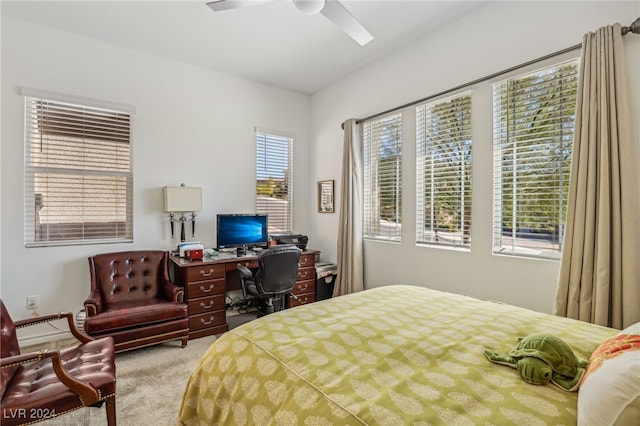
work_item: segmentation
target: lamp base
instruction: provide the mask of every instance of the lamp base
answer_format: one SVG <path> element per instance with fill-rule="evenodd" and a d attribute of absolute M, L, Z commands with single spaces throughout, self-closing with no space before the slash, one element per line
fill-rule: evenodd
<path fill-rule="evenodd" d="M 191 218 L 189 219 L 185 218 L 184 211 L 181 216 L 176 220 L 175 215 L 172 211 L 169 215 L 170 217 L 170 221 L 171 237 L 174 238 L 174 222 L 180 222 L 180 241 L 181 243 L 186 241 L 186 237 L 185 222 L 192 222 L 192 237 L 195 237 L 195 219 L 196 217 L 194 213 L 191 214 Z"/>

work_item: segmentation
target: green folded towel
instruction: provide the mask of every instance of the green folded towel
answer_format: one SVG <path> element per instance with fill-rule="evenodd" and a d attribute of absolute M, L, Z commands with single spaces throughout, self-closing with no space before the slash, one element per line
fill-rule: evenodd
<path fill-rule="evenodd" d="M 518 339 L 518 344 L 507 354 L 502 354 L 489 350 L 484 351 L 485 356 L 492 362 L 518 369 L 523 379 L 529 384 L 542 385 L 551 382 L 562 389 L 568 391 L 577 391 L 588 361 L 577 358 L 567 343 L 557 337 L 547 334 L 536 334 Z"/>

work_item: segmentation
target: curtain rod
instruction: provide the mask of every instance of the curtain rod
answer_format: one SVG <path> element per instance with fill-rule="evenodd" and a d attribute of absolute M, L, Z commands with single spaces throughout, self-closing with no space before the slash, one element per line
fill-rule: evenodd
<path fill-rule="evenodd" d="M 460 85 L 420 99 L 404 104 L 400 106 L 377 113 L 364 118 L 356 119 L 356 124 L 384 115 L 388 113 L 421 103 L 459 90 L 494 78 L 499 76 L 550 58 L 564 54 L 582 48 L 582 42 L 575 45 L 520 64 L 491 74 Z M 622 27 L 621 32 L 623 36 L 629 33 L 640 34 L 640 16 L 629 27 Z M 344 121 L 341 126 L 344 130 Z"/>

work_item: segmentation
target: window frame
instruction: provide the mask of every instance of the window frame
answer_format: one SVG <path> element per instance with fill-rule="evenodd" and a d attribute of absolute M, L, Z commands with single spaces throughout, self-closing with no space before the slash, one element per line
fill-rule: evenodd
<path fill-rule="evenodd" d="M 133 242 L 133 176 L 132 131 L 134 108 L 127 105 L 69 96 L 23 88 L 20 92 L 24 99 L 24 231 L 25 247 L 41 247 Z M 105 194 L 114 196 L 109 199 L 113 204 L 111 209 L 103 210 Z M 37 187 L 45 182 L 49 191 L 42 196 Z M 43 217 L 41 209 L 49 206 L 53 209 Z M 44 104 L 52 108 L 45 111 Z M 47 223 L 41 222 L 44 217 Z"/>
<path fill-rule="evenodd" d="M 472 102 L 472 91 L 468 90 L 420 104 L 415 107 L 416 121 L 415 129 L 416 133 L 416 245 L 425 245 L 440 248 L 454 248 L 468 251 L 471 247 L 471 233 L 473 161 Z M 438 204 L 443 204 L 448 195 L 457 191 L 459 195 L 452 203 L 454 208 L 441 214 L 438 219 L 434 207 Z M 449 182 L 458 178 L 451 174 L 451 170 L 458 168 L 463 178 L 454 186 L 449 186 Z M 461 154 L 463 158 L 458 155 L 437 155 L 444 149 L 456 150 L 455 154 Z M 456 133 L 444 136 L 438 133 L 451 131 L 451 125 L 457 126 Z M 457 228 L 453 233 L 445 230 L 446 226 Z M 452 215 L 455 211 L 458 206 L 457 216 Z M 437 158 L 448 160 L 447 164 Z M 441 120 L 448 120 L 444 125 Z M 439 114 L 433 111 L 439 109 Z"/>
<path fill-rule="evenodd" d="M 561 256 L 566 218 L 567 197 L 561 194 L 568 194 L 568 189 L 575 124 L 575 106 L 577 95 L 577 81 L 581 60 L 573 55 L 564 58 L 537 64 L 516 75 L 504 76 L 501 80 L 492 82 L 493 102 L 493 179 L 492 254 L 538 259 L 559 260 Z M 500 144 L 510 137 L 504 135 L 514 123 L 507 122 L 505 126 L 505 114 L 509 117 L 516 117 L 510 106 L 504 107 L 505 103 L 501 104 L 497 98 L 500 85 L 541 75 L 563 67 L 575 67 L 568 78 L 571 84 L 575 84 L 575 88 L 568 83 L 563 88 L 566 92 L 563 97 L 575 90 L 575 95 L 566 101 L 567 105 L 559 120 L 569 120 L 571 124 L 561 121 L 560 128 L 553 127 L 552 130 L 560 132 L 560 142 L 556 146 L 559 156 L 568 157 L 563 162 L 561 170 L 557 176 L 562 185 L 558 197 L 553 199 L 558 202 L 559 218 L 552 232 L 538 231 L 532 226 L 521 227 L 530 230 L 520 232 L 518 228 L 511 226 L 511 245 L 506 244 L 504 217 L 507 217 L 502 207 L 504 191 L 503 186 L 503 156 L 508 149 Z M 512 196 L 512 212 L 516 212 L 519 204 L 523 204 L 523 196 L 519 201 Z M 512 193 L 517 193 L 518 178 L 514 174 Z M 549 234 L 549 242 L 545 248 L 540 241 L 546 238 L 545 234 Z M 525 225 L 539 225 L 534 222 L 525 222 L 518 220 Z M 532 159 L 529 168 L 533 169 L 534 163 Z M 519 216 L 511 214 L 512 221 Z M 524 119 L 519 126 L 525 127 Z M 539 244 L 530 243 L 537 239 Z M 513 139 L 517 139 L 517 134 L 513 134 Z M 526 139 L 521 145 L 531 141 Z M 513 164 L 518 165 L 516 158 Z M 540 156 L 542 160 L 548 156 Z M 519 148 L 514 143 L 514 149 Z"/>
<path fill-rule="evenodd" d="M 401 243 L 402 239 L 402 224 L 403 160 L 403 111 L 394 111 L 394 112 L 363 122 L 363 126 L 364 214 L 363 239 Z M 381 164 L 382 152 L 385 148 L 389 155 L 388 159 L 396 159 L 392 164 Z M 390 202 L 383 205 L 381 201 L 383 197 L 389 198 Z M 383 143 L 383 138 L 390 138 L 388 145 Z M 382 189 L 381 182 L 387 185 L 387 189 Z"/>
<path fill-rule="evenodd" d="M 255 206 L 257 214 L 268 214 L 268 234 L 272 234 L 293 232 L 294 224 L 294 185 L 293 181 L 294 171 L 294 160 L 293 153 L 295 141 L 294 135 L 287 132 L 256 127 L 255 132 L 256 166 L 255 170 L 256 174 L 256 181 Z M 273 186 L 260 179 L 260 175 L 265 173 L 269 174 L 275 172 L 271 169 L 279 166 L 278 162 L 270 162 L 262 168 L 259 166 L 261 161 L 268 162 L 267 156 L 270 154 L 277 154 L 281 147 L 273 147 L 268 151 L 266 146 L 269 141 L 273 144 L 277 144 L 286 143 L 286 152 L 284 155 L 286 163 L 286 169 L 283 173 L 283 184 L 279 187 L 286 189 L 286 201 L 287 203 L 284 218 L 281 213 L 274 215 L 274 207 L 267 206 L 265 200 L 270 200 L 275 197 L 271 195 L 268 197 L 261 196 L 260 192 L 265 191 L 267 186 Z M 264 148 L 265 152 L 261 153 L 260 143 L 265 143 Z M 278 191 L 275 185 L 272 191 Z M 268 180 L 274 178 L 274 176 L 269 176 Z M 275 161 L 282 161 L 282 157 L 281 159 Z"/>

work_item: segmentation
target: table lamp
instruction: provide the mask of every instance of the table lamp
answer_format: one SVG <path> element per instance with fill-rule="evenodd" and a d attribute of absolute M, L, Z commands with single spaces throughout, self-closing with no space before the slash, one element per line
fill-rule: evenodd
<path fill-rule="evenodd" d="M 181 222 L 181 242 L 186 241 L 185 232 L 185 222 L 192 222 L 192 236 L 195 236 L 195 212 L 202 210 L 202 188 L 192 187 L 187 187 L 183 184 L 179 187 L 164 187 L 164 212 L 169 213 L 171 232 L 172 239 L 174 236 L 174 222 Z M 184 212 L 191 212 L 191 217 L 187 219 Z M 182 215 L 178 218 L 176 218 L 178 212 Z"/>

